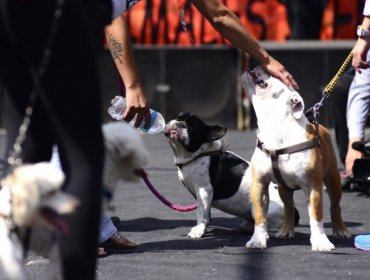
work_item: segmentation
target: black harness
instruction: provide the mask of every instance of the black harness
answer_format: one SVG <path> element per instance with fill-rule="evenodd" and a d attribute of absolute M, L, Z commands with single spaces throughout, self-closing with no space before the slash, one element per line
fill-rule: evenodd
<path fill-rule="evenodd" d="M 316 129 L 316 134 L 314 139 L 283 148 L 275 150 L 267 149 L 264 147 L 264 143 L 257 138 L 257 147 L 264 152 L 270 156 L 271 160 L 272 167 L 273 173 L 278 183 L 284 187 L 290 189 L 288 185 L 283 178 L 280 171 L 278 159 L 279 155 L 286 154 L 291 154 L 316 147 L 316 146 L 320 146 L 319 131 L 318 124 L 316 121 L 315 125 Z M 295 185 L 293 189 L 298 189 Z"/>
<path fill-rule="evenodd" d="M 228 143 L 224 142 L 223 142 L 220 149 L 218 150 L 206 152 L 200 154 L 194 158 L 187 162 L 180 164 L 176 164 L 177 167 L 181 169 L 182 169 L 182 167 L 188 164 L 193 162 L 199 158 L 208 156 L 223 155 L 226 153 L 226 150 L 228 146 Z"/>

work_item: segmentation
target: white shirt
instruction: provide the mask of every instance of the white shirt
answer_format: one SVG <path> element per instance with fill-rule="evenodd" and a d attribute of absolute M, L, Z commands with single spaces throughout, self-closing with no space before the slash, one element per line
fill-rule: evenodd
<path fill-rule="evenodd" d="M 365 4 L 363 14 L 365 16 L 366 16 L 370 17 L 370 1 L 368 0 L 365 2 Z"/>
<path fill-rule="evenodd" d="M 113 11 L 112 18 L 113 19 L 117 18 L 117 17 L 122 15 L 122 14 L 133 6 L 141 0 L 112 0 Z"/>

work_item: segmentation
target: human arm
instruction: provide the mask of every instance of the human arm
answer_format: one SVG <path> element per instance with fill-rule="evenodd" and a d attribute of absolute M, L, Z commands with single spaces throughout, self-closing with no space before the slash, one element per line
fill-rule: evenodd
<path fill-rule="evenodd" d="M 298 89 L 298 85 L 293 77 L 285 68 L 285 67 L 267 53 L 250 34 L 240 21 L 236 15 L 218 0 L 190 0 L 201 13 L 219 33 L 230 41 L 234 46 L 239 48 L 244 52 L 248 54 L 258 62 L 263 69 L 281 80 L 287 85 L 295 89 Z"/>
<path fill-rule="evenodd" d="M 121 77 L 125 85 L 126 93 L 126 102 L 127 108 L 125 113 L 123 119 L 128 122 L 134 118 L 137 113 L 135 125 L 137 128 L 144 119 L 145 121 L 145 127 L 148 127 L 150 122 L 150 112 L 144 92 L 142 88 L 133 54 L 127 23 L 123 16 L 120 16 L 112 21 L 112 23 L 105 28 L 105 34 L 114 62 Z"/>
<path fill-rule="evenodd" d="M 366 61 L 366 57 L 368 50 L 369 52 L 370 44 L 370 37 L 359 37 L 352 52 L 353 56 L 352 63 L 353 67 L 355 68 L 357 72 L 361 73 L 361 69 L 366 69 L 370 67 L 370 63 Z M 364 17 L 363 21 L 361 25 L 362 29 L 366 30 L 370 30 L 370 1 L 366 1 L 364 9 Z"/>

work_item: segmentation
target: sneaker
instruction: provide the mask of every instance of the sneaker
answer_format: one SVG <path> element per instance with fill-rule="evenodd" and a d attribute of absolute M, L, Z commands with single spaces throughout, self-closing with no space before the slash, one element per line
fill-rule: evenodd
<path fill-rule="evenodd" d="M 116 232 L 112 237 L 105 241 L 99 244 L 100 245 L 97 246 L 102 248 L 109 253 L 126 253 L 133 252 L 137 245 L 136 243 L 131 241 L 124 237 L 122 233 L 118 232 Z"/>
<path fill-rule="evenodd" d="M 360 235 L 356 236 L 354 240 L 354 244 L 357 249 L 370 252 L 370 234 L 366 235 Z"/>

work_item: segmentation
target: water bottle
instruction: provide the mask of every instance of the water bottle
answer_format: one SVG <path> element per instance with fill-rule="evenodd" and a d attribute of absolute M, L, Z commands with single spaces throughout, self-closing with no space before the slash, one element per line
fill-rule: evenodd
<path fill-rule="evenodd" d="M 148 128 L 144 128 L 145 123 L 143 119 L 142 123 L 139 125 L 138 129 L 139 129 L 149 134 L 154 134 L 159 133 L 163 131 L 165 126 L 165 121 L 162 115 L 158 112 L 151 109 L 150 108 L 151 120 L 150 118 L 150 123 Z M 110 116 L 114 119 L 118 120 L 122 120 L 123 118 L 124 113 L 126 110 L 126 101 L 124 97 L 120 96 L 115 96 L 115 98 L 111 100 L 111 105 L 108 109 L 108 112 Z M 136 116 L 128 123 L 133 126 L 134 126 L 136 118 Z"/>

